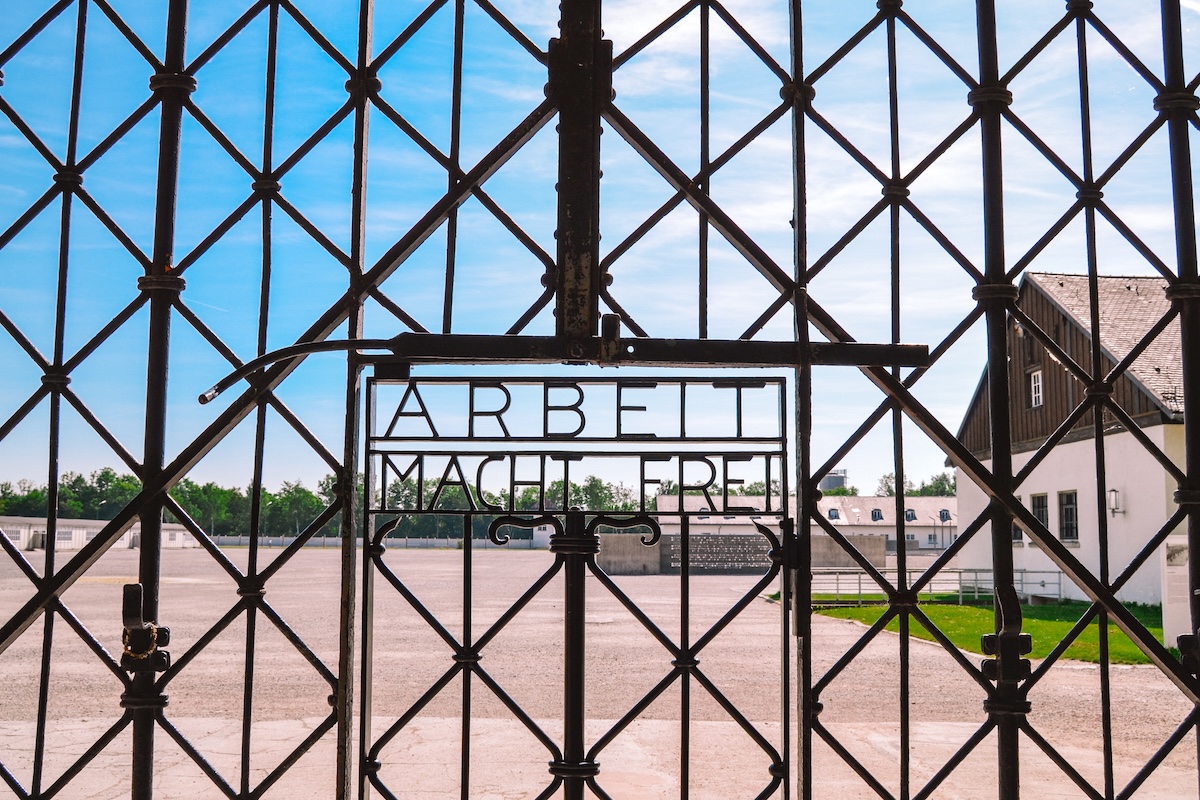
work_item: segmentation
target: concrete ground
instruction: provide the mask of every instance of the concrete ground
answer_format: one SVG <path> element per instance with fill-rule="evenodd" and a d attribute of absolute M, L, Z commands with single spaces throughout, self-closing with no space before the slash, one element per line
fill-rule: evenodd
<path fill-rule="evenodd" d="M 755 595 L 743 612 L 700 650 L 698 676 L 673 682 L 619 733 L 616 724 L 671 672 L 671 653 L 594 577 L 587 582 L 587 744 L 601 742 L 599 785 L 611 798 L 679 798 L 685 769 L 690 798 L 754 798 L 770 784 L 771 749 L 782 751 L 781 608 L 757 595 L 753 577 L 692 577 L 686 623 L 680 608 L 680 577 L 639 576 L 614 579 L 665 637 L 678 643 L 684 626 L 694 644 L 746 593 Z M 459 797 L 465 770 L 469 798 L 533 798 L 548 785 L 549 752 L 529 726 L 561 741 L 563 588 L 558 578 L 483 647 L 479 676 L 453 678 L 399 730 L 391 728 L 454 665 L 451 646 L 380 576 L 375 579 L 370 738 L 379 743 L 380 779 L 397 798 Z M 157 735 L 156 798 L 226 797 L 183 747 L 193 747 L 235 792 L 267 780 L 281 760 L 330 719 L 330 686 L 266 613 L 239 614 L 170 681 L 166 723 Z M 821 693 L 823 728 L 891 794 L 900 796 L 902 753 L 908 752 L 911 791 L 914 795 L 984 723 L 983 691 L 940 646 L 913 640 L 902 673 L 899 636 L 884 633 L 869 644 Z M 470 603 L 462 592 L 463 551 L 388 551 L 386 563 L 454 638 L 468 625 L 476 641 L 554 560 L 546 551 L 474 551 Z M 46 790 L 121 717 L 119 681 L 61 617 L 55 617 L 41 787 Z M 1101 672 L 1096 665 L 1062 662 L 1031 690 L 1031 726 L 1103 795 Z M 1192 710 L 1154 667 L 1113 667 L 1108 678 L 1113 704 L 1113 778 L 1118 794 Z M 337 668 L 338 552 L 306 549 L 267 581 L 266 602 L 327 667 Z M 234 582 L 202 551 L 165 551 L 160 619 L 173 630 L 170 651 L 176 662 L 239 602 Z M 0 761 L 26 790 L 32 786 L 40 665 L 45 626 L 39 619 L 0 659 Z M 120 652 L 120 585 L 135 580 L 136 551 L 109 552 L 63 599 L 68 609 L 114 655 Z M 128 798 L 130 733 L 126 727 L 55 797 Z M 334 792 L 334 737 L 329 731 L 262 796 L 269 798 L 329 798 Z M 1189 733 L 1133 798 L 1197 798 L 1196 735 Z M 995 735 L 985 738 L 931 796 L 937 798 L 995 798 Z M 839 799 L 880 796 L 822 739 L 814 747 L 814 796 Z M 1021 781 L 1028 797 L 1087 797 L 1031 739 L 1022 737 Z M 866 630 L 858 624 L 818 616 L 813 622 L 813 674 L 823 676 Z M 6 562 L 0 569 L 0 617 L 8 619 L 32 593 L 29 582 Z M 901 674 L 909 689 L 910 728 L 907 742 L 901 740 Z M 229 559 L 244 569 L 248 551 L 228 550 Z M 251 742 L 248 766 L 239 758 L 244 736 Z M 686 748 L 683 741 L 683 704 L 689 707 Z M 523 724 L 501 695 L 528 715 Z M 263 551 L 260 569 L 281 552 Z M 245 658 L 247 638 L 255 640 L 254 658 Z M 253 675 L 253 698 L 244 691 L 248 672 Z"/>

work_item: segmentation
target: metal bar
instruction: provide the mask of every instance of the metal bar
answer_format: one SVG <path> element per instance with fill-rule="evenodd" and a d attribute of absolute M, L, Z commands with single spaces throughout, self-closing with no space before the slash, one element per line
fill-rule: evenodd
<path fill-rule="evenodd" d="M 358 339 L 313 341 L 282 348 L 245 363 L 198 397 L 201 403 L 208 403 L 237 382 L 273 364 L 291 367 L 300 357 L 317 352 L 368 350 L 390 350 L 394 358 L 366 357 L 363 362 L 446 363 L 581 363 L 653 365 L 767 366 L 794 367 L 799 365 L 908 366 L 928 366 L 928 345 L 891 345 L 849 342 L 803 342 L 720 340 L 594 338 L 567 342 L 558 337 L 404 333 L 390 339 Z M 259 395 L 270 391 L 270 386 L 257 389 Z"/>
<path fill-rule="evenodd" d="M 540 63 L 545 64 L 548 56 L 542 51 L 512 22 L 488 0 L 475 0 L 475 4 L 479 7 L 505 31 L 518 44 Z"/>
<path fill-rule="evenodd" d="M 710 696 L 748 736 L 766 755 L 772 759 L 772 767 L 780 762 L 780 754 L 765 737 L 701 670 L 694 669 L 693 674 L 697 682 Z"/>
<path fill-rule="evenodd" d="M 680 677 L 680 797 L 686 800 L 689 782 L 691 747 L 691 685 L 696 658 L 691 646 L 690 619 L 691 535 L 690 531 L 691 519 L 685 516 L 680 519 L 680 634 L 679 653 L 674 661 Z"/>
<path fill-rule="evenodd" d="M 321 32 L 302 12 L 291 0 L 280 0 L 282 7 L 297 23 L 304 31 L 325 53 L 331 60 L 349 74 L 353 73 L 355 67 Z"/>
<path fill-rule="evenodd" d="M 699 140 L 700 164 L 696 187 L 706 197 L 711 196 L 711 179 L 712 171 L 710 145 L 711 131 L 711 95 L 710 30 L 712 10 L 709 0 L 700 0 L 699 10 L 700 18 L 700 132 Z M 707 213 L 701 211 L 697 216 L 698 231 L 699 287 L 698 310 L 698 339 L 708 339 L 709 305 L 709 230 Z M 684 686 L 687 691 L 688 684 L 685 678 Z"/>
<path fill-rule="evenodd" d="M 567 340 L 591 336 L 598 332 L 600 291 L 602 286 L 599 252 L 599 214 L 601 109 L 611 100 L 612 44 L 602 39 L 600 0 L 564 0 L 560 7 L 560 38 L 551 40 L 549 51 L 549 94 L 559 111 L 558 193 L 556 301 L 556 333 Z"/>
<path fill-rule="evenodd" d="M 72 4 L 72 0 L 59 0 L 49 9 L 8 47 L 0 53 L 0 67 L 4 66 L 11 58 L 21 50 L 52 22 L 67 8 Z"/>
<path fill-rule="evenodd" d="M 729 10 L 725 8 L 719 0 L 709 0 L 712 9 L 724 22 L 729 28 L 754 54 L 781 82 L 787 82 L 792 79 L 792 75 L 801 73 L 790 73 L 774 59 L 771 55 L 745 28 Z"/>
<path fill-rule="evenodd" d="M 674 669 L 662 679 L 618 721 L 605 733 L 599 737 L 588 753 L 588 758 L 593 760 L 622 732 L 661 696 L 676 680 L 681 674 L 680 669 Z"/>
<path fill-rule="evenodd" d="M 451 89 L 450 133 L 448 159 L 451 168 L 447 177 L 447 191 L 451 191 L 461 176 L 460 158 L 461 150 L 463 65 L 463 43 L 465 8 L 464 0 L 454 0 L 454 22 Z M 444 270 L 443 306 L 441 334 L 451 334 L 453 325 L 453 306 L 457 257 L 459 208 L 455 207 L 450 211 L 446 224 L 446 236 Z"/>
<path fill-rule="evenodd" d="M 116 127 L 83 158 L 78 161 L 77 166 L 80 172 L 84 172 L 104 155 L 119 141 L 151 112 L 158 103 L 154 97 L 149 97 L 141 105 Z M 160 66 L 155 59 L 153 63 L 157 70 Z"/>
<path fill-rule="evenodd" d="M 1109 388 L 1104 382 L 1104 359 L 1099 299 L 1096 206 L 1099 200 L 1094 190 L 1081 192 L 1081 199 L 1087 202 L 1084 214 L 1086 256 L 1087 260 L 1090 328 L 1089 393 L 1095 393 Z M 1109 639 L 1110 626 L 1107 614 L 1101 611 L 1098 618 L 1098 642 L 1100 693 L 1102 764 L 1105 798 L 1114 796 L 1112 697 Z M 1110 558 L 1106 487 L 1105 430 L 1103 404 L 1098 404 L 1092 416 L 1095 481 L 1095 509 L 1097 514 L 1098 576 L 1105 585 L 1110 585 Z M 1077 72 L 1080 100 L 1084 187 L 1095 186 L 1095 176 L 1087 40 L 1087 19 L 1081 12 L 1076 20 Z"/>
<path fill-rule="evenodd" d="M 598 765 L 588 757 L 584 739 L 586 718 L 585 695 L 585 677 L 586 673 L 585 642 L 586 583 L 588 570 L 599 547 L 599 537 L 587 528 L 583 511 L 572 510 L 565 513 L 565 527 L 551 535 L 550 548 L 562 565 L 565 586 L 563 619 L 564 635 L 563 755 L 561 760 L 551 764 L 551 774 L 563 780 L 564 800 L 583 800 L 585 780 L 598 774 Z"/>
<path fill-rule="evenodd" d="M 896 507 L 897 575 L 896 584 L 898 591 L 888 602 L 899 606 L 899 709 L 899 798 L 906 800 L 911 796 L 911 730 L 909 657 L 911 648 L 911 599 L 909 573 L 907 566 L 907 538 L 904 534 L 906 518 L 904 509 L 905 479 L 903 415 L 897 406 L 891 412 Z M 902 177 L 900 138 L 899 94 L 897 85 L 896 14 L 899 10 L 898 3 L 879 3 L 880 14 L 886 16 L 888 83 L 889 163 L 889 184 L 884 186 L 885 197 L 889 202 L 889 230 L 891 309 L 891 343 L 901 342 L 901 206 L 898 201 L 907 193 Z M 891 367 L 893 377 L 900 379 L 899 367 Z"/>
<path fill-rule="evenodd" d="M 140 286 L 150 294 L 142 486 L 159 478 L 164 468 L 168 398 L 167 393 L 172 303 L 184 283 L 174 273 L 174 248 L 183 108 L 190 86 L 184 74 L 189 0 L 171 0 L 168 12 L 163 70 L 152 77 L 151 86 L 161 97 L 155 224 L 151 263 Z M 133 719 L 132 772 L 132 797 L 136 800 L 149 800 L 153 797 L 155 721 L 167 699 L 157 688 L 154 669 L 135 672 L 132 685 L 122 700 Z M 142 620 L 157 625 L 162 523 L 165 493 L 148 494 L 139 508 L 140 526 L 139 579 L 143 592 Z M 148 667 L 154 659 L 146 659 Z"/>
<path fill-rule="evenodd" d="M 1180 312 L 1181 355 L 1180 366 L 1186 401 L 1184 411 L 1184 479 L 1179 481 L 1174 501 L 1188 512 L 1187 535 L 1190 553 L 1200 553 L 1200 401 L 1200 285 L 1197 262 L 1197 241 L 1189 123 L 1199 103 L 1185 81 L 1181 0 L 1162 0 L 1162 11 L 1164 64 L 1166 89 L 1154 104 L 1168 117 L 1176 253 L 1179 283 L 1167 292 Z M 1179 640 L 1181 655 L 1193 676 L 1199 671 L 1197 637 L 1200 632 L 1200 558 L 1189 558 L 1188 569 L 1190 596 L 1190 636 Z M 1196 753 L 1200 781 L 1200 751 Z"/>
<path fill-rule="evenodd" d="M 192 63 L 187 65 L 186 73 L 193 75 L 206 64 L 225 47 L 242 31 L 270 4 L 271 0 L 257 0 L 234 22 L 219 35 Z"/>
<path fill-rule="evenodd" d="M 434 0 L 417 15 L 404 31 L 386 46 L 378 55 L 372 63 L 373 70 L 377 70 L 385 64 L 404 46 L 409 42 L 412 38 L 433 16 L 439 10 L 446 4 L 447 0 Z"/>
<path fill-rule="evenodd" d="M 1162 763 L 1181 741 L 1188 736 L 1200 719 L 1200 712 L 1194 711 L 1176 729 L 1155 754 L 1130 780 L 1124 789 L 1116 796 L 1118 800 L 1126 800 L 1134 795 L 1137 791 Z"/>
<path fill-rule="evenodd" d="M 1016 300 L 1016 291 L 1005 271 L 1002 118 L 1011 98 L 1000 78 L 995 0 L 977 0 L 977 33 L 979 53 L 980 87 L 971 98 L 980 119 L 983 183 L 984 266 L 986 281 L 979 285 L 975 295 L 985 309 L 988 350 L 988 391 L 993 485 L 998 493 L 1012 494 L 1012 472 L 1007 335 L 1007 308 Z M 998 795 L 1001 800 L 1017 800 L 1020 795 L 1019 768 L 1019 732 L 1029 706 L 1018 687 L 1021 676 L 1018 648 L 1009 644 L 1019 642 L 1020 618 L 1010 619 L 1012 609 L 1001 605 L 1004 587 L 1013 587 L 1012 518 L 999 503 L 992 502 L 990 507 L 996 635 L 1003 638 L 998 657 L 995 692 L 985 700 L 985 707 L 997 728 Z"/>
<path fill-rule="evenodd" d="M 164 731 L 172 738 L 184 753 L 188 755 L 213 783 L 221 793 L 231 800 L 237 798 L 238 794 L 204 757 L 170 721 L 160 717 L 159 719 Z"/>
<path fill-rule="evenodd" d="M 673 27 L 690 14 L 697 4 L 699 0 L 688 0 L 677 9 L 665 18 L 633 44 L 614 58 L 613 63 L 614 71 L 618 69 Z"/>
<path fill-rule="evenodd" d="M 252 797 L 260 798 L 304 755 L 336 724 L 336 716 L 332 712 L 324 719 L 297 745 L 286 756 L 255 788 Z"/>
<path fill-rule="evenodd" d="M 602 585 L 611 592 L 614 596 L 676 660 L 682 655 L 681 647 L 675 644 L 646 614 L 629 596 L 622 591 L 603 570 L 595 569 L 592 573 Z M 685 516 L 681 520 L 681 524 L 686 531 L 689 524 L 689 518 Z"/>
<path fill-rule="evenodd" d="M 375 568 L 384 552 L 382 544 L 376 545 L 371 534 L 372 516 L 364 513 L 360 526 L 354 530 L 342 529 L 342 581 L 357 579 L 355 567 L 361 568 L 361 599 L 355 608 L 352 590 L 342 587 L 343 600 L 340 618 L 342 630 L 354 631 L 353 615 L 358 614 L 358 631 L 360 636 L 358 673 L 360 681 L 357 697 L 360 704 L 357 745 L 354 750 L 354 764 L 343 766 L 343 758 L 339 758 L 338 791 L 348 784 L 353 784 L 341 800 L 354 796 L 359 800 L 366 800 L 375 769 L 372 740 L 372 677 L 373 661 Z M 344 684 L 348 675 L 340 670 L 342 666 L 352 666 L 352 656 L 346 652 L 355 646 L 352 641 L 339 646 L 339 676 Z M 369 386 L 365 424 L 373 431 L 377 422 L 373 387 Z M 375 460 L 367 457 L 364 470 L 364 491 L 369 492 L 375 481 Z M 348 499 L 345 493 L 355 482 L 353 476 L 343 472 L 340 483 L 344 504 Z M 349 704 L 356 698 L 339 684 L 336 701 Z M 352 738 L 339 732 L 339 750 L 344 743 L 351 747 Z M 347 567 L 347 561 L 355 562 L 360 557 L 362 562 Z M 345 722 L 350 723 L 350 715 L 346 714 Z M 349 608 L 344 600 L 349 596 Z M 343 525 L 349 521 L 343 516 Z"/>
<path fill-rule="evenodd" d="M 469 660 L 478 654 L 473 643 L 472 623 L 473 619 L 472 590 L 473 586 L 473 514 L 464 514 L 461 519 L 462 553 L 462 576 L 460 589 L 462 598 L 461 637 L 463 658 L 460 731 L 461 739 L 460 762 L 460 795 L 463 800 L 470 800 L 470 779 L 472 716 L 472 675 L 477 662 Z"/>
<path fill-rule="evenodd" d="M 341 502 L 339 645 L 336 683 L 333 692 L 337 729 L 336 735 L 337 749 L 335 796 L 338 800 L 348 800 L 354 795 L 356 755 L 354 745 L 355 639 L 358 632 L 355 617 L 358 583 L 358 532 L 361 527 L 366 534 L 366 519 L 360 514 L 358 480 L 361 415 L 361 366 L 358 359 L 352 356 L 347 358 L 342 462 L 336 489 Z M 351 234 L 349 287 L 358 285 L 365 267 L 366 237 L 366 184 L 367 180 L 370 102 L 365 81 L 371 56 L 374 0 L 361 0 L 359 7 L 356 76 L 360 87 L 355 99 L 354 134 L 354 170 L 352 188 Z M 361 337 L 363 333 L 363 298 L 361 294 L 350 308 L 347 323 L 349 336 Z M 369 706 L 365 701 L 361 711 L 367 727 L 370 723 Z"/>
<path fill-rule="evenodd" d="M 493 693 L 514 715 L 550 754 L 552 759 L 561 759 L 561 753 L 556 744 L 550 737 L 516 702 L 490 675 L 485 669 L 476 664 L 474 671 L 482 683 L 490 689 Z"/>
<path fill-rule="evenodd" d="M 683 192 L 687 201 L 699 212 L 706 214 L 709 218 L 711 226 L 780 292 L 790 292 L 795 283 L 791 276 L 775 263 L 766 252 L 741 229 L 724 210 L 704 194 L 697 191 L 691 180 L 655 143 L 618 109 L 610 103 L 604 111 L 604 119 L 675 189 Z"/>
<path fill-rule="evenodd" d="M 44 797 L 54 797 L 74 779 L 88 766 L 92 763 L 94 758 L 108 746 L 129 724 L 128 718 L 123 716 L 112 725 L 77 759 L 59 776 L 57 780 L 40 795 Z"/>
<path fill-rule="evenodd" d="M 14 238 L 34 219 L 39 216 L 62 191 L 62 185 L 56 183 L 49 188 L 12 223 L 0 235 L 0 248 L 7 247 Z M 2 97 L 0 98 L 0 111 L 3 107 Z"/>
<path fill-rule="evenodd" d="M 932 795 L 941 784 L 978 746 L 990 733 L 992 729 L 991 721 L 986 721 L 956 752 L 946 764 L 941 767 L 935 775 L 931 777 L 921 791 L 913 796 L 913 800 L 925 800 Z"/>
<path fill-rule="evenodd" d="M 438 362 L 483 363 L 488 361 L 538 363 L 582 362 L 612 364 L 626 363 L 650 366 L 708 365 L 793 367 L 803 365 L 925 366 L 928 355 L 927 345 L 890 345 L 848 342 L 797 343 L 793 341 L 656 339 L 621 340 L 624 347 L 607 354 L 603 352 L 604 340 L 593 338 L 568 343 L 557 337 L 506 337 L 460 334 L 445 336 L 405 333 L 392 340 L 388 347 L 401 359 L 414 362 Z"/>
<path fill-rule="evenodd" d="M 13 124 L 27 140 L 57 173 L 64 166 L 49 148 L 34 132 L 29 126 L 4 99 L 0 96 L 0 112 L 7 116 Z M 57 186 L 52 191 L 58 192 Z"/>

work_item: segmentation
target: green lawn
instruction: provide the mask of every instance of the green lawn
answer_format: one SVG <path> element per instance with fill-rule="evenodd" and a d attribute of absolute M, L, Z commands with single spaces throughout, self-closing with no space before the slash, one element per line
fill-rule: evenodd
<path fill-rule="evenodd" d="M 993 612 L 990 606 L 967 606 L 922 603 L 920 608 L 941 631 L 960 649 L 980 654 L 980 636 L 993 631 Z M 1089 608 L 1087 603 L 1070 602 L 1053 605 L 1023 606 L 1023 631 L 1031 635 L 1033 648 L 1030 658 L 1045 658 Z M 1137 664 L 1150 663 L 1145 655 L 1116 627 L 1109 624 L 1109 653 L 1111 664 Z M 1083 661 L 1098 662 L 1100 633 L 1098 623 L 1094 620 L 1066 651 L 1065 657 Z M 880 606 L 821 608 L 818 613 L 838 618 L 857 620 L 869 626 L 879 619 L 886 607 Z M 1160 642 L 1162 635 L 1161 608 L 1157 606 L 1135 606 L 1128 608 Z M 914 620 L 910 627 L 911 635 L 932 641 L 932 636 Z M 887 630 L 899 631 L 899 618 L 889 621 Z"/>

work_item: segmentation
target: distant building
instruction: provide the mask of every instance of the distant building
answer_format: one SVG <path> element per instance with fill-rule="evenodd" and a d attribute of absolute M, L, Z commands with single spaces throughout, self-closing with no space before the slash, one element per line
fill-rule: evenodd
<path fill-rule="evenodd" d="M 26 517 L 0 516 L 0 535 L 4 535 L 20 550 L 44 549 L 46 545 L 47 519 L 42 517 Z M 105 520 L 85 520 L 61 518 L 56 520 L 55 550 L 78 550 L 85 546 L 109 523 Z M 196 547 L 200 546 L 183 525 L 175 523 L 163 523 L 162 547 L 171 549 Z M 112 546 L 127 548 L 136 547 L 141 525 L 135 522 Z"/>
<path fill-rule="evenodd" d="M 958 532 L 958 503 L 956 497 L 907 496 L 903 497 L 871 496 L 831 496 L 818 501 L 818 515 L 845 534 L 886 536 L 887 552 L 895 552 L 901 535 L 906 550 L 944 550 L 956 540 Z M 897 501 L 902 505 L 897 512 Z"/>
<path fill-rule="evenodd" d="M 834 496 L 821 498 L 817 504 L 817 514 L 844 536 L 883 537 L 887 552 L 895 552 L 900 529 L 907 550 L 942 550 L 955 541 L 958 531 L 958 506 L 956 497 L 925 497 Z M 751 528 L 756 520 L 753 516 L 724 515 L 719 513 L 704 516 L 705 498 L 699 495 L 684 495 L 684 509 L 700 513 L 692 518 L 691 528 L 693 532 L 716 533 L 742 532 Z M 736 497 L 737 504 L 755 508 L 764 508 L 764 499 L 760 496 Z M 814 536 L 827 536 L 820 524 L 814 523 L 809 526 Z M 794 497 L 789 499 L 789 514 L 796 517 L 796 502 Z M 902 502 L 898 525 L 897 500 Z M 672 499 L 665 506 L 672 509 L 676 501 Z"/>
<path fill-rule="evenodd" d="M 1097 498 L 1093 410 L 1075 420 L 1055 447 L 1015 490 L 1022 503 L 1095 574 L 1099 574 L 1099 516 L 1107 519 L 1110 577 L 1115 580 L 1178 509 L 1172 499 L 1177 484 L 1153 453 L 1124 428 L 1108 409 L 1103 414 L 1106 497 Z M 1086 399 L 1086 388 L 1035 338 L 1013 318 L 1007 331 L 1013 468 L 1018 473 Z M 1114 383 L 1112 399 L 1136 424 L 1140 434 L 1165 457 L 1179 464 L 1183 456 L 1181 343 L 1178 319 L 1172 321 Z M 1075 362 L 1090 370 L 1091 335 L 1088 276 L 1027 273 L 1021 281 L 1017 306 Z M 1102 371 L 1108 372 L 1134 350 L 1147 333 L 1171 312 L 1163 278 L 1098 277 Z M 958 434 L 973 454 L 991 468 L 990 421 L 984 373 Z M 1124 582 L 1117 596 L 1124 601 L 1158 603 L 1163 601 L 1163 555 L 1155 552 Z M 1057 570 L 1037 545 L 1015 527 L 1012 533 L 1013 558 L 1016 569 Z M 971 481 L 958 476 L 959 511 L 965 521 L 973 521 L 987 510 L 987 498 Z M 991 567 L 991 542 L 985 530 L 965 545 L 957 560 L 964 569 Z M 1071 581 L 1062 581 L 1065 596 L 1084 600 L 1084 595 Z"/>
<path fill-rule="evenodd" d="M 832 490 L 847 488 L 848 482 L 848 472 L 844 469 L 836 469 L 830 471 L 826 476 L 822 478 L 818 485 L 819 491 L 826 492 Z"/>

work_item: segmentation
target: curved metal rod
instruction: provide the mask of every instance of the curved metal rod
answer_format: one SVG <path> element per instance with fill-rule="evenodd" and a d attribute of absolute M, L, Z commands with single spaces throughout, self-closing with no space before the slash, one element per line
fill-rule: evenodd
<path fill-rule="evenodd" d="M 312 342 L 299 343 L 270 352 L 249 361 L 229 374 L 205 392 L 198 396 L 199 404 L 207 404 L 236 383 L 254 373 L 277 362 L 293 359 L 305 355 L 321 352 L 334 352 L 358 350 L 392 350 L 395 343 L 395 339 L 350 339 L 346 340 L 327 340 Z"/>
<path fill-rule="evenodd" d="M 594 517 L 588 524 L 586 528 L 588 533 L 592 533 L 601 525 L 624 529 L 646 526 L 652 531 L 649 537 L 643 535 L 640 539 L 643 545 L 650 547 L 657 543 L 661 538 L 662 533 L 657 519 L 648 515 L 642 514 L 629 517 L 615 517 L 601 514 Z"/>
<path fill-rule="evenodd" d="M 395 519 L 386 521 L 378 526 L 372 539 L 371 544 L 377 546 L 381 544 L 388 535 L 397 529 L 402 518 L 399 514 Z"/>
<path fill-rule="evenodd" d="M 494 544 L 501 545 L 507 544 L 510 540 L 509 536 L 500 534 L 500 529 L 507 526 L 529 529 L 531 530 L 542 525 L 548 525 L 554 528 L 557 534 L 562 534 L 563 530 L 562 524 L 555 516 L 544 515 L 533 518 L 518 517 L 511 515 L 506 515 L 495 518 L 490 524 L 488 530 L 488 537 Z"/>
<path fill-rule="evenodd" d="M 755 520 L 754 525 L 758 532 L 769 540 L 769 541 L 776 550 L 781 550 L 782 545 L 779 539 L 775 533 L 767 527 Z"/>

